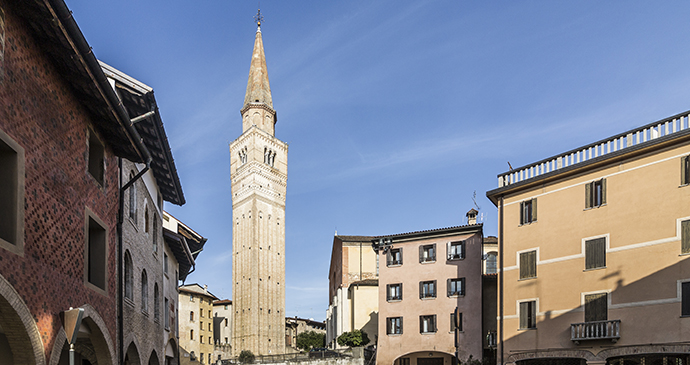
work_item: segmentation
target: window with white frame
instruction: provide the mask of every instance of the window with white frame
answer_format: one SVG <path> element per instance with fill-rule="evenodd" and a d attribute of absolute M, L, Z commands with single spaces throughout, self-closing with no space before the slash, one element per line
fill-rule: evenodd
<path fill-rule="evenodd" d="M 681 253 L 684 254 L 690 253 L 690 220 L 686 220 L 681 222 Z"/>
<path fill-rule="evenodd" d="M 520 262 L 520 272 L 519 279 L 526 279 L 533 278 L 537 277 L 537 253 L 536 249 L 531 251 L 523 252 L 519 254 Z"/>

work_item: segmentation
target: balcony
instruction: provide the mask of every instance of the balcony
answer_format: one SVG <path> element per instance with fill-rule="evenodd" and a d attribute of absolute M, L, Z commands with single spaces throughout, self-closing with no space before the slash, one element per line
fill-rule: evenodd
<path fill-rule="evenodd" d="M 571 340 L 577 344 L 581 341 L 586 340 L 606 340 L 608 339 L 615 343 L 620 337 L 620 328 L 621 320 L 606 320 L 604 321 L 597 321 L 571 324 Z"/>

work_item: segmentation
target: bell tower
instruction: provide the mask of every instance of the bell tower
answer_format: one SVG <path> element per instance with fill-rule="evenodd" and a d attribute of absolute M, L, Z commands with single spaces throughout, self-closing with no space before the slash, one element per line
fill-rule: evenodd
<path fill-rule="evenodd" d="M 288 145 L 275 137 L 276 112 L 273 108 L 262 38 L 261 27 L 262 16 L 259 11 L 256 17 L 257 27 L 244 105 L 240 111 L 242 118 L 242 135 L 230 144 L 231 184 L 233 211 L 232 225 L 233 239 L 233 324 L 232 347 L 235 356 L 243 350 L 249 350 L 256 355 L 283 354 L 285 346 L 285 332 L 284 327 L 285 307 L 285 213 Z"/>

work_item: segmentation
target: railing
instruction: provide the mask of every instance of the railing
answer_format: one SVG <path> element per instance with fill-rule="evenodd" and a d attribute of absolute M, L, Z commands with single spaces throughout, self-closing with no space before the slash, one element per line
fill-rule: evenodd
<path fill-rule="evenodd" d="M 595 158 L 644 143 L 662 137 L 683 131 L 689 128 L 690 111 L 689 111 L 614 136 L 528 165 L 514 169 L 508 172 L 498 175 L 498 188 L 513 184 L 563 168 L 585 162 Z"/>
<path fill-rule="evenodd" d="M 487 346 L 490 348 L 495 348 L 497 345 L 497 332 L 495 331 L 490 331 L 492 332 L 488 332 L 486 337 L 487 341 Z"/>
<path fill-rule="evenodd" d="M 577 342 L 584 340 L 596 340 L 609 339 L 615 342 L 620 338 L 620 328 L 621 320 L 607 320 L 605 321 L 596 321 L 572 324 L 571 325 L 571 340 Z"/>
<path fill-rule="evenodd" d="M 253 364 L 271 364 L 287 362 L 295 362 L 312 361 L 316 359 L 327 358 L 353 358 L 353 351 L 350 347 L 346 349 L 343 349 L 318 351 L 298 353 L 274 355 L 255 356 Z M 240 365 L 239 359 L 225 359 L 214 362 L 214 364 L 227 365 Z"/>

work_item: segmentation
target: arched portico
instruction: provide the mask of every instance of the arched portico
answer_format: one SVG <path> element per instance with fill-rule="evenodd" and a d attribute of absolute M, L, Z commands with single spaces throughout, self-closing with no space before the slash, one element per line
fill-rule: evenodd
<path fill-rule="evenodd" d="M 428 351 L 422 351 L 412 352 L 399 356 L 394 360 L 392 365 L 453 365 L 454 354 L 443 352 L 430 350 Z"/>
<path fill-rule="evenodd" d="M 19 364 L 32 364 L 45 365 L 45 358 L 43 345 L 37 325 L 30 311 L 21 297 L 7 280 L 0 274 L 0 358 L 5 359 L 11 359 L 8 363 Z"/>
<path fill-rule="evenodd" d="M 170 338 L 166 346 L 165 353 L 165 365 L 178 365 L 178 346 L 174 338 Z"/>
<path fill-rule="evenodd" d="M 92 364 L 101 364 L 115 365 L 116 363 L 114 347 L 105 323 L 102 318 L 91 305 L 86 304 L 80 307 L 84 309 L 84 314 L 75 345 L 75 356 L 79 361 L 84 360 Z M 57 336 L 52 349 L 50 360 L 50 365 L 65 365 L 69 364 L 69 346 L 64 329 L 61 329 Z"/>

